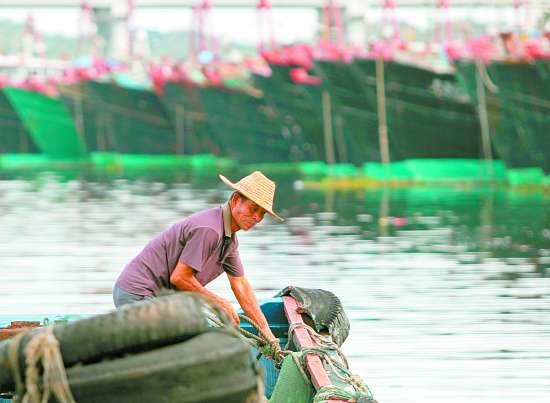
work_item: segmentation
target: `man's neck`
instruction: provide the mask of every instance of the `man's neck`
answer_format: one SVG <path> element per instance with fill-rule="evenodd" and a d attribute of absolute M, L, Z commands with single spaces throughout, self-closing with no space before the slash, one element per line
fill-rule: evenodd
<path fill-rule="evenodd" d="M 233 218 L 230 203 L 226 202 L 222 207 L 223 216 L 224 234 L 225 237 L 231 237 L 232 233 L 237 232 L 240 228 L 235 222 Z"/>

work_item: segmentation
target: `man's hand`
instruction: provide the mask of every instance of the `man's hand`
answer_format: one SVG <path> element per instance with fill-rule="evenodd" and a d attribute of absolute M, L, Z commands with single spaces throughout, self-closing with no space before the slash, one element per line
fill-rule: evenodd
<path fill-rule="evenodd" d="M 189 291 L 196 292 L 206 297 L 221 306 L 227 313 L 233 322 L 237 325 L 239 325 L 240 321 L 238 314 L 229 301 L 222 298 L 204 288 L 195 277 L 195 273 L 193 269 L 182 262 L 178 262 L 170 278 L 171 283 L 178 289 L 182 291 Z"/>
<path fill-rule="evenodd" d="M 223 300 L 219 302 L 221 306 L 229 316 L 235 325 L 238 326 L 240 322 L 240 319 L 236 311 L 229 301 L 225 301 L 227 300 Z"/>

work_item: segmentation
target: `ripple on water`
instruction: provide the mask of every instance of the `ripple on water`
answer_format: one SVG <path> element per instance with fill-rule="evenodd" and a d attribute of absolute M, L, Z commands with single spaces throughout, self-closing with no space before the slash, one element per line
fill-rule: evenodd
<path fill-rule="evenodd" d="M 547 402 L 550 395 L 550 320 L 550 279 L 546 274 L 550 264 L 550 210 L 547 197 L 499 190 L 419 188 L 401 189 L 369 189 L 365 191 L 313 192 L 291 186 L 294 178 L 278 183 L 283 190 L 276 201 L 278 211 L 301 211 L 281 225 L 268 219 L 251 232 L 239 234 L 241 256 L 259 298 L 267 298 L 289 284 L 306 287 L 330 289 L 341 298 L 351 320 L 352 332 L 343 347 L 353 367 L 367 382 L 380 402 Z M 66 182 L 49 175 L 34 181 L 0 181 L 0 321 L 25 315 L 96 314 L 113 309 L 110 290 L 120 270 L 152 236 L 187 214 L 221 203 L 231 193 L 216 184 L 171 183 L 123 180 L 101 182 L 74 180 Z M 225 278 L 218 278 L 208 288 L 234 301 Z"/>

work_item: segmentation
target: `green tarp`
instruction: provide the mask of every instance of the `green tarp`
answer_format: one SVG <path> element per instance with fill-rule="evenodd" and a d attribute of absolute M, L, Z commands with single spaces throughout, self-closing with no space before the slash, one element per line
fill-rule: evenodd
<path fill-rule="evenodd" d="M 315 394 L 315 392 L 311 382 L 306 382 L 296 364 L 290 355 L 289 355 L 284 358 L 281 370 L 274 390 L 268 403 L 311 403 Z M 300 357 L 301 353 L 295 354 Z"/>

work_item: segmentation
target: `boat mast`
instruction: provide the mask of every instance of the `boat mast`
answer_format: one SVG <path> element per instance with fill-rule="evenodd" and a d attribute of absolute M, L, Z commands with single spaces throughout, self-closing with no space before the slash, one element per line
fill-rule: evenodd
<path fill-rule="evenodd" d="M 396 7 L 397 5 L 395 0 L 384 0 L 383 3 L 382 29 L 382 33 L 386 40 L 389 40 L 392 44 L 401 40 L 401 35 L 398 21 L 396 15 Z"/>
<path fill-rule="evenodd" d="M 111 4 L 112 26 L 111 45 L 111 54 L 117 59 L 127 61 L 131 59 L 132 55 L 132 26 L 131 28 L 132 19 L 135 7 L 134 0 L 113 0 Z"/>
<path fill-rule="evenodd" d="M 93 57 L 98 56 L 99 39 L 98 36 L 98 29 L 91 4 L 88 0 L 82 0 L 80 6 L 80 14 L 78 20 L 77 52 L 77 56 L 81 57 L 89 55 Z"/>
<path fill-rule="evenodd" d="M 272 10 L 271 5 L 269 0 L 259 0 L 257 5 L 258 21 L 258 38 L 257 53 L 259 54 L 268 49 L 268 44 L 270 50 L 277 49 L 277 44 L 275 38 Z"/>
<path fill-rule="evenodd" d="M 452 40 L 452 24 L 451 24 L 449 8 L 450 0 L 437 0 L 437 6 L 439 10 L 440 19 L 439 34 L 439 41 L 444 50 Z"/>
<path fill-rule="evenodd" d="M 45 58 L 45 47 L 42 35 L 38 32 L 33 14 L 29 13 L 26 18 L 23 30 L 21 37 L 21 47 L 22 55 L 23 59 L 28 58 L 40 57 Z"/>
<path fill-rule="evenodd" d="M 218 59 L 218 45 L 212 29 L 211 17 L 212 1 L 208 0 L 202 0 L 193 5 L 192 10 L 192 22 L 191 35 L 189 43 L 189 53 L 188 58 L 192 66 L 202 65 L 206 67 L 212 66 Z"/>

